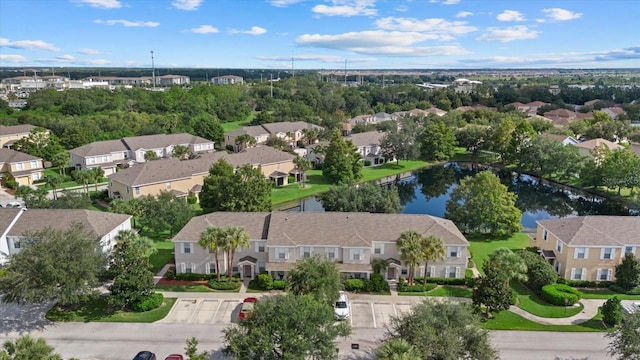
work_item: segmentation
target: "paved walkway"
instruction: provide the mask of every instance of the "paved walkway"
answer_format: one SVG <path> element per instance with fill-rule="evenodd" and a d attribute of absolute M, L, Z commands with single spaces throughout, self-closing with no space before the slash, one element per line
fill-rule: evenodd
<path fill-rule="evenodd" d="M 173 264 L 166 264 L 154 277 L 154 285 L 157 285 L 158 283 L 163 277 L 170 268 L 173 267 Z"/>
<path fill-rule="evenodd" d="M 552 325 L 574 325 L 584 323 L 590 320 L 598 314 L 598 308 L 604 304 L 605 300 L 601 299 L 584 299 L 580 301 L 584 307 L 582 311 L 574 316 L 562 318 L 545 318 L 534 315 L 515 306 L 511 306 L 509 310 L 527 319 L 541 324 Z"/>

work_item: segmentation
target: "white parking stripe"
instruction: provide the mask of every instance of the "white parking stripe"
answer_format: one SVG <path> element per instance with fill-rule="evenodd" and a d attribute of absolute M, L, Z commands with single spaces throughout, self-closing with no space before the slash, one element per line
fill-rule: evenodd
<path fill-rule="evenodd" d="M 371 307 L 373 322 L 373 327 L 376 328 L 377 328 L 375 313 L 374 305 L 372 301 L 371 304 L 370 302 Z"/>
<path fill-rule="evenodd" d="M 194 323 L 199 314 L 199 311 L 201 307 L 204 302 L 203 300 L 195 300 L 193 301 L 197 301 L 195 308 L 192 313 L 190 317 L 188 322 L 190 323 Z"/>
<path fill-rule="evenodd" d="M 223 301 L 218 301 L 218 305 L 215 312 L 214 316 L 211 319 L 211 323 L 213 324 L 217 318 L 218 317 L 218 313 L 220 309 L 222 302 Z"/>

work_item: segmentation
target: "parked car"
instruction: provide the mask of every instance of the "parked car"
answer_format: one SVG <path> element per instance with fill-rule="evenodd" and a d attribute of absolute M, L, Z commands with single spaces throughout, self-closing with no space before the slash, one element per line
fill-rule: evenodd
<path fill-rule="evenodd" d="M 153 353 L 149 351 L 141 351 L 132 359 L 135 360 L 156 360 L 156 355 Z"/>
<path fill-rule="evenodd" d="M 184 357 L 182 355 L 178 354 L 171 354 L 166 357 L 165 360 L 184 360 Z"/>
<path fill-rule="evenodd" d="M 342 291 L 339 293 L 339 297 L 334 306 L 334 311 L 336 320 L 344 320 L 349 319 L 350 315 L 350 311 L 347 293 Z"/>
<path fill-rule="evenodd" d="M 239 315 L 239 320 L 244 320 L 251 316 L 251 313 L 252 315 L 254 308 L 256 302 L 257 304 L 257 298 L 253 297 L 248 297 L 250 298 L 245 298 L 242 304 L 241 309 Z"/>
<path fill-rule="evenodd" d="M 17 208 L 21 207 L 21 203 L 20 203 L 16 201 L 12 201 L 14 202 L 10 202 L 5 206 L 8 208 Z"/>

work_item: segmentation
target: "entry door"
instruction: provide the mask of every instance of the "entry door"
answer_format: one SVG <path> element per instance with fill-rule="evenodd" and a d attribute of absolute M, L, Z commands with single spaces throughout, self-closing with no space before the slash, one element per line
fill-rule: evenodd
<path fill-rule="evenodd" d="M 389 267 L 387 270 L 388 275 L 387 279 L 390 280 L 395 280 L 396 276 L 395 275 L 395 267 Z"/>
<path fill-rule="evenodd" d="M 252 276 L 252 269 L 251 265 L 244 265 L 244 273 L 243 277 L 246 277 L 251 278 Z"/>

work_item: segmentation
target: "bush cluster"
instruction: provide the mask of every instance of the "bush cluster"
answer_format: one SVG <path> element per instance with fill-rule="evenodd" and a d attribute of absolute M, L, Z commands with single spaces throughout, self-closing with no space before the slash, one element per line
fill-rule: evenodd
<path fill-rule="evenodd" d="M 136 312 L 144 312 L 152 310 L 157 308 L 161 306 L 163 302 L 164 298 L 161 293 L 154 293 L 145 299 L 139 302 L 135 302 L 131 304 L 131 309 Z"/>
<path fill-rule="evenodd" d="M 565 279 L 560 277 L 556 280 L 560 284 L 565 284 L 572 287 L 583 288 L 608 288 L 615 284 L 614 282 L 608 281 L 599 281 L 601 282 L 582 280 L 575 280 Z"/>
<path fill-rule="evenodd" d="M 389 283 L 385 280 L 383 275 L 379 274 L 372 274 L 370 279 L 348 279 L 344 281 L 344 286 L 345 290 L 355 292 L 369 292 L 373 293 L 378 292 L 385 292 L 390 290 Z"/>
<path fill-rule="evenodd" d="M 176 271 L 175 267 L 171 267 L 166 271 L 165 275 L 164 275 L 167 280 L 174 280 L 176 277 Z"/>
<path fill-rule="evenodd" d="M 581 292 L 575 289 L 570 286 L 563 284 L 553 284 L 551 285 L 547 285 L 542 288 L 541 295 L 544 300 L 551 304 L 559 306 L 563 306 L 567 305 L 569 306 L 573 305 L 579 301 L 582 296 Z"/>
<path fill-rule="evenodd" d="M 217 277 L 216 274 L 212 274 L 190 273 L 181 273 L 175 275 L 175 279 L 183 281 L 198 281 L 215 279 Z"/>
<path fill-rule="evenodd" d="M 415 281 L 413 285 L 409 285 L 405 278 L 401 278 L 397 286 L 397 290 L 400 292 L 427 292 L 432 290 L 436 288 L 439 284 L 431 283 L 423 284 L 423 281 Z"/>
<path fill-rule="evenodd" d="M 272 284 L 272 290 L 285 290 L 287 285 L 286 281 L 284 280 L 274 280 Z"/>
<path fill-rule="evenodd" d="M 468 281 L 471 279 L 465 278 L 448 278 L 432 277 L 428 277 L 427 279 L 427 283 L 434 283 L 438 285 L 468 285 Z M 414 282 L 419 283 L 420 283 L 424 281 L 424 277 L 414 277 Z"/>
<path fill-rule="evenodd" d="M 241 285 L 240 281 L 233 277 L 230 281 L 227 277 L 222 277 L 219 282 L 216 278 L 209 280 L 208 285 L 210 287 L 215 290 L 235 290 L 239 289 Z"/>
<path fill-rule="evenodd" d="M 557 273 L 554 268 L 531 248 L 515 251 L 522 259 L 527 267 L 527 280 L 525 284 L 527 287 L 536 293 L 540 293 L 542 287 L 556 283 L 558 278 Z"/>

